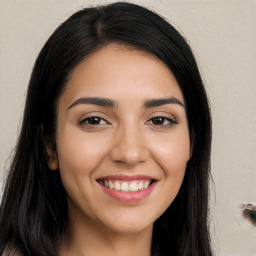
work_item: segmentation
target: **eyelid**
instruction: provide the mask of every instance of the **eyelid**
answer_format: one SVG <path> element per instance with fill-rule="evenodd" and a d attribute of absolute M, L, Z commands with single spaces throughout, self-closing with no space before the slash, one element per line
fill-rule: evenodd
<path fill-rule="evenodd" d="M 173 120 L 177 122 L 178 122 L 176 114 L 175 115 L 172 113 L 165 111 L 155 111 L 152 113 L 149 114 L 151 115 L 148 115 L 146 119 L 148 120 L 153 118 L 156 117 L 161 117 Z"/>
<path fill-rule="evenodd" d="M 100 112 L 90 112 L 85 114 L 80 118 L 79 122 L 78 120 L 78 125 L 83 126 L 97 127 L 110 124 L 112 123 L 108 120 L 109 118 L 104 113 Z M 104 121 L 106 123 L 102 124 L 92 124 L 86 123 L 88 124 L 84 123 L 89 119 L 91 118 L 97 118 Z M 103 116 L 104 114 L 104 118 Z"/>
<path fill-rule="evenodd" d="M 98 116 L 89 116 L 91 117 L 87 117 L 83 119 L 80 121 L 79 122 L 80 125 L 84 125 L 82 124 L 85 123 L 88 119 L 93 118 L 97 118 L 104 121 L 106 123 L 104 124 L 94 124 L 96 125 L 91 124 L 87 124 L 87 125 L 94 126 L 98 126 L 102 125 L 109 124 L 109 122 L 103 118 Z"/>
<path fill-rule="evenodd" d="M 155 118 L 162 118 L 169 121 L 171 124 L 177 124 L 178 123 L 175 119 L 164 116 L 158 115 L 160 116 L 155 116 L 149 119 L 146 123 L 148 123 L 148 122 L 153 120 Z M 153 125 L 155 125 L 154 123 Z M 156 126 L 158 126 L 157 124 Z M 160 124 L 159 126 L 161 126 Z"/>
<path fill-rule="evenodd" d="M 153 113 L 152 112 L 150 116 L 148 116 L 147 121 L 146 120 L 145 124 L 155 128 L 158 129 L 163 129 L 170 128 L 174 125 L 178 124 L 178 122 L 174 115 L 168 112 L 162 111 L 157 111 Z M 162 118 L 164 119 L 164 123 L 162 124 L 156 124 L 152 123 L 152 120 L 155 118 Z M 167 123 L 166 125 L 166 121 L 167 119 Z"/>

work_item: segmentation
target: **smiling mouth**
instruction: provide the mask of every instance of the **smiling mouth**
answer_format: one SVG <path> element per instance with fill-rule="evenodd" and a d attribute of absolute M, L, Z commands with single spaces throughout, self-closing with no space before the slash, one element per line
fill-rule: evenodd
<path fill-rule="evenodd" d="M 109 179 L 100 179 L 96 181 L 98 182 L 102 185 L 112 190 L 115 190 L 125 192 L 135 192 L 147 189 L 156 181 L 154 180 L 136 180 L 128 181 Z"/>

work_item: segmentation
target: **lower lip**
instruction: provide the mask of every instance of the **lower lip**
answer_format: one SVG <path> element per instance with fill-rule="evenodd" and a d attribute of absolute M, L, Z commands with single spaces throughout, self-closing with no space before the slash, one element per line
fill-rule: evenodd
<path fill-rule="evenodd" d="M 99 183 L 98 183 L 106 194 L 111 197 L 122 202 L 129 203 L 135 203 L 141 201 L 151 194 L 150 193 L 153 191 L 154 187 L 155 188 L 157 182 L 155 181 L 146 189 L 141 190 L 136 192 L 125 192 L 117 190 L 111 189 L 110 189 Z"/>

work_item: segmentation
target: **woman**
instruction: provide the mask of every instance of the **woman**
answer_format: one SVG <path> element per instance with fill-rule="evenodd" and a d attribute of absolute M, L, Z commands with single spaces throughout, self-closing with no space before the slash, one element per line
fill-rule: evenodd
<path fill-rule="evenodd" d="M 6 255 L 89 255 L 212 255 L 208 226 L 208 187 L 210 169 L 211 121 L 207 98 L 193 54 L 183 37 L 160 16 L 138 5 L 126 3 L 116 3 L 104 6 L 84 9 L 74 14 L 53 33 L 41 51 L 35 64 L 29 85 L 22 128 L 6 184 L 0 211 L 0 252 Z"/>

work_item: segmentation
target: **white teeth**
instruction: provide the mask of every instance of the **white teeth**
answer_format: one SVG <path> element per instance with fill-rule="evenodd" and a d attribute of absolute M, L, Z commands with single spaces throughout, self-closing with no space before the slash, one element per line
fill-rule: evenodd
<path fill-rule="evenodd" d="M 113 180 L 107 179 L 105 180 L 101 179 L 103 180 L 99 180 L 99 183 L 111 189 L 124 191 L 125 192 L 129 192 L 127 191 L 134 192 L 139 191 L 148 188 L 151 182 L 150 180 L 146 180 L 138 181 L 140 180 L 135 181 L 131 181 Z"/>
<path fill-rule="evenodd" d="M 126 192 L 129 191 L 129 186 L 127 182 L 122 182 L 121 186 L 121 190 Z"/>
<path fill-rule="evenodd" d="M 110 179 L 109 181 L 109 188 L 112 189 L 114 188 L 114 185 Z"/>
<path fill-rule="evenodd" d="M 150 183 L 150 181 L 146 181 L 143 186 L 144 189 L 148 188 Z"/>
<path fill-rule="evenodd" d="M 121 188 L 121 186 L 119 182 L 117 181 L 115 181 L 114 186 L 116 190 L 120 190 Z"/>
<path fill-rule="evenodd" d="M 143 182 L 140 182 L 138 186 L 138 190 L 142 190 L 143 188 Z"/>
<path fill-rule="evenodd" d="M 136 182 L 132 182 L 129 186 L 129 190 L 132 191 L 137 191 L 138 190 L 138 186 Z"/>

